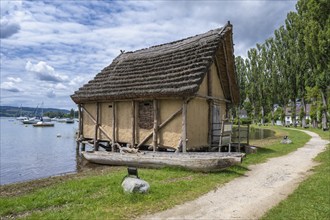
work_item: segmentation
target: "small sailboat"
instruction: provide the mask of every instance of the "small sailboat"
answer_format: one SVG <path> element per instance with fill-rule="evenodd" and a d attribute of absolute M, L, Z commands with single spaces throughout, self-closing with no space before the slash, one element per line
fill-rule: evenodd
<path fill-rule="evenodd" d="M 27 120 L 28 118 L 24 116 L 22 116 L 22 105 L 21 105 L 18 111 L 19 111 L 19 116 L 15 118 L 20 121 Z"/>
<path fill-rule="evenodd" d="M 41 121 L 39 120 L 41 119 L 36 118 L 38 117 L 34 117 L 32 118 L 28 118 L 22 121 L 23 124 L 35 124 Z"/>
<path fill-rule="evenodd" d="M 49 117 L 46 116 L 45 118 L 43 115 L 43 103 L 42 101 L 41 108 L 41 116 L 40 121 L 32 125 L 35 127 L 54 127 L 54 123 L 49 122 L 51 121 Z"/>

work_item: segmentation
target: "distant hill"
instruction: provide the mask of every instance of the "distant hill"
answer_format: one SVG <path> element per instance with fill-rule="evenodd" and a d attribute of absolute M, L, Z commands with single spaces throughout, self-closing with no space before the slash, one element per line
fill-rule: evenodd
<path fill-rule="evenodd" d="M 0 117 L 17 117 L 21 115 L 24 116 L 34 116 L 35 114 L 39 115 L 41 114 L 41 110 L 39 107 L 38 109 L 29 107 L 25 107 L 19 108 L 21 107 L 5 106 L 0 106 Z M 63 109 L 49 108 L 43 108 L 43 113 L 46 114 L 50 112 L 57 113 L 65 114 L 69 114 L 70 112 L 70 110 Z"/>

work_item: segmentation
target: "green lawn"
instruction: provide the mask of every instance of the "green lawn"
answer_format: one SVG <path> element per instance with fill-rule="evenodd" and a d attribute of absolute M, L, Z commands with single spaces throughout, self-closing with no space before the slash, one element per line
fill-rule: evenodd
<path fill-rule="evenodd" d="M 139 176 L 150 183 L 151 187 L 150 193 L 145 195 L 135 194 L 124 194 L 120 185 L 123 177 L 126 175 L 126 169 L 124 168 L 106 170 L 100 173 L 94 172 L 89 175 L 76 176 L 60 179 L 62 177 L 52 178 L 49 183 L 37 185 L 42 180 L 29 183 L 23 183 L 6 186 L 1 186 L 0 209 L 0 217 L 8 217 L 32 219 L 80 219 L 83 217 L 85 219 L 129 219 L 140 215 L 167 209 L 173 206 L 198 197 L 203 194 L 245 173 L 248 165 L 263 162 L 268 158 L 280 156 L 289 153 L 302 146 L 311 138 L 302 132 L 279 128 L 274 128 L 277 134 L 276 137 L 253 142 L 254 146 L 258 146 L 258 153 L 252 155 L 248 155 L 240 166 L 236 166 L 221 172 L 211 173 L 206 174 L 202 173 L 191 172 L 179 169 L 170 169 L 168 168 L 156 170 L 148 169 L 139 169 Z M 293 141 L 293 144 L 283 145 L 278 143 L 284 135 L 288 135 Z M 4 193 L 12 191 L 12 193 Z"/>
<path fill-rule="evenodd" d="M 330 131 L 323 131 L 322 129 L 316 128 L 307 128 L 305 129 L 300 127 L 296 127 L 298 128 L 296 129 L 303 130 L 314 132 L 318 134 L 322 139 L 326 140 L 330 140 Z"/>

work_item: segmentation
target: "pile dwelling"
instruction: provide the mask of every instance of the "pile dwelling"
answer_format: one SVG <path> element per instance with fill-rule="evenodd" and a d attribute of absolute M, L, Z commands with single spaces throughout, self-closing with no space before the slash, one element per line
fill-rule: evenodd
<path fill-rule="evenodd" d="M 92 144 L 96 152 L 100 146 L 110 151 L 116 151 L 123 147 L 142 150 L 187 152 L 188 151 L 215 151 L 229 150 L 239 151 L 240 137 L 234 144 L 232 132 L 232 123 L 227 120 L 229 107 L 239 103 L 239 92 L 235 70 L 233 48 L 232 26 L 229 22 L 224 27 L 181 40 L 131 52 L 123 52 L 90 81 L 73 94 L 71 98 L 79 106 L 79 123 L 78 146 L 82 145 L 83 150 L 86 143 Z"/>

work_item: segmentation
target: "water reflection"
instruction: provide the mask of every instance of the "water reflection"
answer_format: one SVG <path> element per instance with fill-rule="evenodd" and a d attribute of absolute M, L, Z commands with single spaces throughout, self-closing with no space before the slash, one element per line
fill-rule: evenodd
<path fill-rule="evenodd" d="M 250 131 L 249 136 L 250 140 L 257 140 L 264 139 L 270 137 L 275 136 L 275 132 L 269 129 L 253 128 L 254 127 L 250 128 Z"/>

